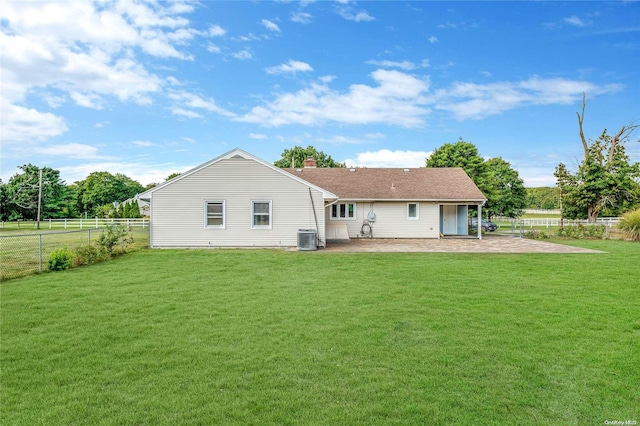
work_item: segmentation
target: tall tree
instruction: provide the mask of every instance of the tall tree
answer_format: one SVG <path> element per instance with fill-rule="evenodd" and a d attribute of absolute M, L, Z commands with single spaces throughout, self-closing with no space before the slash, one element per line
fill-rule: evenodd
<path fill-rule="evenodd" d="M 500 157 L 488 159 L 485 163 L 487 167 L 487 179 L 489 190 L 488 196 L 488 201 L 485 207 L 489 218 L 494 215 L 515 218 L 521 216 L 526 203 L 526 191 L 523 180 L 519 176 L 518 172 L 511 167 L 510 163 L 504 160 Z"/>
<path fill-rule="evenodd" d="M 488 199 L 486 206 L 483 210 L 489 218 L 494 215 L 501 215 L 509 217 L 517 217 L 521 215 L 526 203 L 526 193 L 523 182 L 520 178 L 517 171 L 513 169 L 509 163 L 501 158 L 495 158 L 484 161 L 477 148 L 473 143 L 465 141 L 461 138 L 458 142 L 445 144 L 435 150 L 426 161 L 426 167 L 459 167 L 464 170 Z"/>
<path fill-rule="evenodd" d="M 461 137 L 457 143 L 447 143 L 436 149 L 426 161 L 426 167 L 459 167 L 463 169 L 482 191 L 486 189 L 487 167 L 477 148 L 472 142 L 466 142 Z"/>
<path fill-rule="evenodd" d="M 640 125 L 634 123 L 623 125 L 615 135 L 608 135 L 606 128 L 596 141 L 587 141 L 583 129 L 585 110 L 588 102 L 583 92 L 581 111 L 577 113 L 579 133 L 584 153 L 584 157 L 575 174 L 570 173 L 563 163 L 558 164 L 555 174 L 562 196 L 562 203 L 563 215 L 569 218 L 581 218 L 586 217 L 590 222 L 594 223 L 602 212 L 607 211 L 612 214 L 618 214 L 639 202 L 640 187 L 640 167 L 638 163 L 631 164 L 625 150 L 624 145 L 630 138 L 632 134 Z"/>
<path fill-rule="evenodd" d="M 595 223 L 600 214 L 607 209 L 612 214 L 617 215 L 632 207 L 640 201 L 638 197 L 640 189 L 640 163 L 631 163 L 622 144 L 614 144 L 613 137 L 609 136 L 605 130 L 599 138 L 589 144 L 587 156 L 581 163 L 576 173 L 572 175 L 561 162 L 556 169 L 556 175 L 562 194 L 563 216 L 570 218 L 587 218 L 591 223 Z"/>
<path fill-rule="evenodd" d="M 83 214 L 90 216 L 94 216 L 100 206 L 115 202 L 121 202 L 136 195 L 144 191 L 144 187 L 138 182 L 122 174 L 117 174 L 113 175 L 108 172 L 93 172 L 83 181 L 76 182 L 76 208 Z"/>
<path fill-rule="evenodd" d="M 282 154 L 282 158 L 274 162 L 275 166 L 280 168 L 303 167 L 304 161 L 308 158 L 312 158 L 316 160 L 316 166 L 320 168 L 340 168 L 345 167 L 345 164 L 336 161 L 330 156 L 321 151 L 317 151 L 313 146 L 308 146 L 306 149 L 299 146 L 296 146 L 290 149 L 285 149 Z"/>
<path fill-rule="evenodd" d="M 4 214 L 9 220 L 20 219 L 36 220 L 38 216 L 38 209 L 40 208 L 40 219 L 59 217 L 66 207 L 64 198 L 65 186 L 59 175 L 59 171 L 48 167 L 40 168 L 32 164 L 27 164 L 18 167 L 22 172 L 11 177 L 5 187 L 6 195 L 6 202 L 3 206 Z"/>

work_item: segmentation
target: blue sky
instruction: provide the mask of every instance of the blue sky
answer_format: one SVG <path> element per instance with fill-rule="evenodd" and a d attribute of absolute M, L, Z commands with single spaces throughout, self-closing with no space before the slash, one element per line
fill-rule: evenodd
<path fill-rule="evenodd" d="M 285 148 L 310 145 L 349 165 L 375 167 L 420 167 L 433 149 L 461 138 L 474 143 L 485 158 L 500 156 L 512 164 L 528 186 L 554 185 L 553 168 L 561 161 L 574 168 L 581 153 L 576 116 L 584 90 L 589 98 L 585 121 L 586 137 L 596 139 L 605 127 L 612 133 L 640 117 L 640 3 L 635 1 L 579 2 L 454 2 L 205 1 L 193 2 L 94 1 L 0 1 L 1 95 L 1 174 L 5 183 L 25 162 L 58 169 L 66 183 L 82 180 L 92 171 L 123 173 L 143 184 L 162 181 L 172 172 L 182 172 L 239 146 L 266 161 L 277 161 Z M 638 134 L 626 147 L 633 161 L 640 161 Z"/>

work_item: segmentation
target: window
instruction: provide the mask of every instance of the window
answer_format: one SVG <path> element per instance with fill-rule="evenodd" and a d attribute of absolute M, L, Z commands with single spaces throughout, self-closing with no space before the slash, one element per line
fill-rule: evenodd
<path fill-rule="evenodd" d="M 225 228 L 225 201 L 205 201 L 205 227 L 210 228 Z"/>
<path fill-rule="evenodd" d="M 408 203 L 407 206 L 407 219 L 410 220 L 418 220 L 419 218 L 419 204 L 417 203 Z"/>
<path fill-rule="evenodd" d="M 330 214 L 331 219 L 340 219 L 355 220 L 355 210 L 356 208 L 354 203 L 339 203 L 331 205 L 331 216 Z"/>
<path fill-rule="evenodd" d="M 271 201 L 251 201 L 252 211 L 252 229 L 271 229 L 271 223 L 272 205 Z"/>

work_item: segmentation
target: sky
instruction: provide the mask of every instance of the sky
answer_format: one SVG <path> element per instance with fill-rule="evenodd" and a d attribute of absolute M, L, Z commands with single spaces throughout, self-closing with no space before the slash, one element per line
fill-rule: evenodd
<path fill-rule="evenodd" d="M 278 161 L 286 148 L 311 146 L 350 166 L 379 167 L 422 167 L 433 149 L 462 139 L 475 144 L 483 158 L 502 157 L 516 169 L 528 187 L 555 185 L 554 170 L 559 161 L 574 170 L 582 154 L 576 112 L 580 110 L 583 91 L 588 99 L 584 123 L 585 137 L 595 140 L 605 128 L 614 134 L 621 126 L 640 120 L 640 1 L 465 2 L 345 1 L 19 1 L 0 1 L 0 125 L 1 151 L 0 176 L 4 183 L 26 163 L 57 169 L 67 185 L 83 179 L 92 172 L 122 173 L 144 185 L 163 181 L 172 173 L 186 171 L 238 147 L 266 161 Z M 640 161 L 639 133 L 625 146 L 632 161 Z"/>

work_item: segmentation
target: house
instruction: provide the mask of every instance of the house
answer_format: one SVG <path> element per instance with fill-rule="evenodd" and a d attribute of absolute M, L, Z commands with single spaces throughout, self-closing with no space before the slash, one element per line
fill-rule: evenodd
<path fill-rule="evenodd" d="M 468 235 L 469 208 L 481 210 L 486 198 L 461 168 L 416 168 L 406 169 L 372 168 L 339 169 L 315 168 L 315 161 L 308 161 L 301 169 L 281 169 L 240 149 L 235 149 L 140 194 L 139 198 L 150 202 L 150 247 L 260 247 L 297 246 L 299 229 L 314 230 L 320 242 L 366 237 L 393 238 L 438 238 L 442 235 Z"/>

